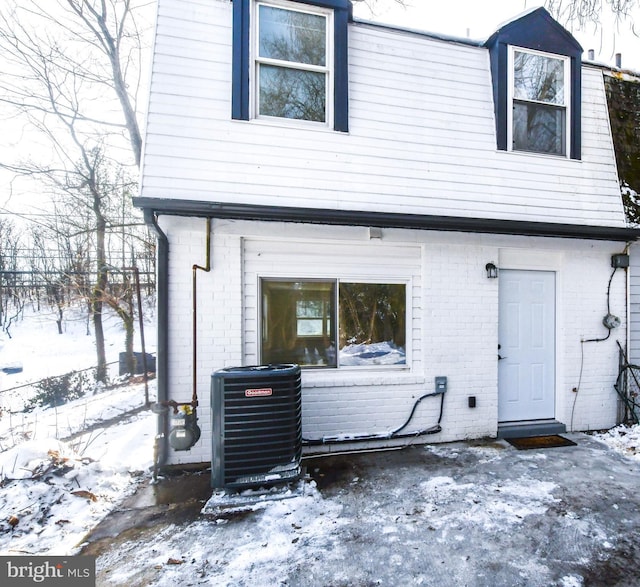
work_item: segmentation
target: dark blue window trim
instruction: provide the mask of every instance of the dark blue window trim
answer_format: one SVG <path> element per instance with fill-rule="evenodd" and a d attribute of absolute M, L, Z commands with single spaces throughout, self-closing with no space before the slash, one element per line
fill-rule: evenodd
<path fill-rule="evenodd" d="M 338 131 L 347 132 L 349 119 L 348 105 L 348 23 L 352 16 L 352 6 L 350 0 L 306 0 L 300 3 L 334 10 L 334 129 Z M 250 48 L 250 22 L 251 0 L 233 0 L 233 60 L 232 83 L 232 119 L 249 120 L 250 112 L 250 94 L 249 79 L 251 63 Z"/>
<path fill-rule="evenodd" d="M 508 150 L 507 122 L 508 94 L 508 49 L 509 45 L 570 57 L 571 79 L 570 83 L 571 95 L 569 130 L 570 134 L 570 158 L 581 159 L 581 86 L 582 48 L 572 35 L 556 22 L 544 8 L 538 8 L 507 24 L 491 36 L 485 44 L 490 53 L 496 123 L 497 145 L 498 150 Z"/>

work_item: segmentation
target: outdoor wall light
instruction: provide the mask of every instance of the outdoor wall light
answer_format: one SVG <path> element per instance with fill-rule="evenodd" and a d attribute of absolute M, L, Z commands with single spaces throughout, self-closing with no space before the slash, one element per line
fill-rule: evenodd
<path fill-rule="evenodd" d="M 491 278 L 490 279 L 499 277 L 498 276 L 498 268 L 494 263 L 490 262 L 486 264 L 485 268 L 487 272 L 487 278 Z"/>

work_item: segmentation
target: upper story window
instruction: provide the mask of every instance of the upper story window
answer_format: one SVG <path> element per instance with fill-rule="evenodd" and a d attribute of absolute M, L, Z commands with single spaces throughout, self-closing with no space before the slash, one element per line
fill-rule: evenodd
<path fill-rule="evenodd" d="M 232 118 L 242 120 L 249 120 L 253 118 L 298 121 L 329 127 L 339 131 L 348 131 L 348 23 L 352 13 L 351 0 L 233 0 L 233 53 Z"/>
<path fill-rule="evenodd" d="M 577 159 L 581 159 L 581 62 L 582 48 L 573 36 L 556 21 L 542 6 L 529 11 L 502 26 L 484 44 L 489 50 L 496 125 L 496 145 L 499 150 L 548 154 Z"/>
<path fill-rule="evenodd" d="M 529 51 L 510 46 L 511 76 L 511 110 L 510 125 L 511 146 L 513 150 L 534 152 L 558 155 L 566 155 L 569 150 L 567 124 L 570 118 L 569 99 L 570 89 L 567 81 L 570 75 L 569 58 Z"/>
<path fill-rule="evenodd" d="M 276 4 L 258 2 L 256 6 L 256 39 L 254 51 L 254 88 L 256 117 L 265 116 L 328 123 L 330 116 L 332 77 L 331 59 L 332 51 L 332 40 L 328 33 L 332 28 L 330 11 L 303 11 L 292 7 L 290 3 Z"/>

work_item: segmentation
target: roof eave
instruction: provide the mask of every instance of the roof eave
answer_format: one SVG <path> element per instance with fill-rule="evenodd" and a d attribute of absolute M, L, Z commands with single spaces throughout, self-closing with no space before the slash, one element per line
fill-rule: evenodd
<path fill-rule="evenodd" d="M 513 220 L 378 212 L 260 205 L 159 198 L 137 197 L 132 200 L 135 206 L 159 215 L 185 216 L 257 221 L 289 222 L 349 226 L 370 226 L 375 227 L 458 232 L 585 239 L 630 242 L 640 238 L 640 228 L 602 226 Z"/>

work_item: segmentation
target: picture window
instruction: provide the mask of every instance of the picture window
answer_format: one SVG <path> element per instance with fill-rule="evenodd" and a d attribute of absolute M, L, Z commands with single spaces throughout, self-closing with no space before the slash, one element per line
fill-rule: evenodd
<path fill-rule="evenodd" d="M 261 323 L 262 327 L 261 356 L 262 363 L 295 363 L 305 367 L 367 367 L 383 365 L 406 365 L 406 285 L 397 283 L 370 283 L 331 280 L 323 281 L 276 280 L 262 279 Z"/>

